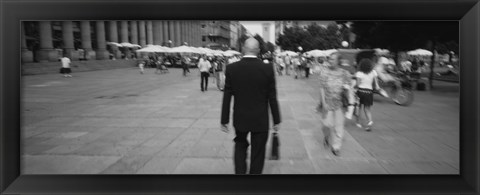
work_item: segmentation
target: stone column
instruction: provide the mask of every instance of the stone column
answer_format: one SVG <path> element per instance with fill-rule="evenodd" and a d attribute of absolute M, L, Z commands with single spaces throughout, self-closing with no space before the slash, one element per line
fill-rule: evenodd
<path fill-rule="evenodd" d="M 198 47 L 198 44 L 194 37 L 195 37 L 195 25 L 194 21 L 190 21 L 190 27 L 189 31 L 190 35 L 190 39 L 195 46 Z"/>
<path fill-rule="evenodd" d="M 163 40 L 162 41 L 163 37 L 162 25 L 161 21 L 155 20 L 157 21 L 153 21 L 153 39 L 154 45 L 161 45 Z"/>
<path fill-rule="evenodd" d="M 140 45 L 143 47 L 147 46 L 146 45 L 146 36 L 145 21 L 139 21 L 139 33 Z"/>
<path fill-rule="evenodd" d="M 187 39 L 189 42 L 191 46 L 196 46 L 196 44 L 192 38 L 193 35 L 192 30 L 192 21 L 187 21 Z"/>
<path fill-rule="evenodd" d="M 137 21 L 130 21 L 130 31 L 131 35 L 130 39 L 132 44 L 139 44 L 138 37 L 138 28 Z"/>
<path fill-rule="evenodd" d="M 180 21 L 175 21 L 175 40 L 176 44 L 174 45 L 179 46 L 182 44 L 181 35 L 181 30 Z"/>
<path fill-rule="evenodd" d="M 166 46 L 168 46 L 169 34 L 169 30 L 167 29 L 169 29 L 168 25 L 168 21 L 162 21 L 162 28 L 163 34 L 163 38 L 162 38 L 165 45 Z"/>
<path fill-rule="evenodd" d="M 197 45 L 198 46 L 200 47 L 201 45 L 201 34 L 199 30 L 199 28 L 198 21 L 193 21 L 193 27 L 192 31 L 194 35 L 192 37 L 194 41 Z"/>
<path fill-rule="evenodd" d="M 90 21 L 81 21 L 81 31 L 82 49 L 84 49 L 85 60 L 94 59 L 95 59 L 95 51 L 92 50 L 91 36 L 91 32 Z"/>
<path fill-rule="evenodd" d="M 40 45 L 40 48 L 36 53 L 37 60 L 40 62 L 57 61 L 58 61 L 59 57 L 57 51 L 53 49 L 52 30 L 51 23 L 48 21 L 40 21 L 39 24 Z"/>
<path fill-rule="evenodd" d="M 169 45 L 167 46 L 174 47 L 175 36 L 173 35 L 175 35 L 174 26 L 174 21 L 168 21 L 169 33 L 169 41 L 171 41 L 174 43 L 171 45 Z"/>
<path fill-rule="evenodd" d="M 22 43 L 21 50 L 22 63 L 29 62 L 33 62 L 33 52 L 28 50 L 27 45 L 25 34 L 25 28 L 24 23 L 26 22 L 21 22 L 21 39 Z"/>
<path fill-rule="evenodd" d="M 201 24 L 200 21 L 196 21 L 195 24 L 195 31 L 197 35 L 196 40 L 199 45 L 199 46 L 203 46 L 202 38 L 203 34 L 203 32 L 201 28 Z"/>
<path fill-rule="evenodd" d="M 154 44 L 153 39 L 153 32 L 152 21 L 147 21 L 147 45 L 150 44 L 154 45 L 152 44 Z"/>
<path fill-rule="evenodd" d="M 106 42 L 105 25 L 104 21 L 96 21 L 96 36 L 97 40 L 96 59 L 99 60 L 104 60 L 109 58 L 109 53 L 106 48 Z"/>
<path fill-rule="evenodd" d="M 185 42 L 189 43 L 188 42 L 186 38 L 186 21 L 179 21 L 180 23 L 180 36 L 181 44 L 182 46 L 184 42 Z"/>
<path fill-rule="evenodd" d="M 110 42 L 114 42 L 118 43 L 118 32 L 117 21 L 110 21 L 109 24 L 109 35 L 110 33 L 109 40 Z M 111 45 L 112 50 L 114 57 L 118 59 L 121 58 L 121 52 L 120 52 L 118 47 L 116 46 Z"/>
<path fill-rule="evenodd" d="M 121 41 L 122 43 L 126 42 L 129 43 L 128 28 L 128 21 L 121 21 Z M 131 55 L 130 48 L 128 47 L 124 47 L 120 50 L 123 50 L 124 58 L 126 58 L 130 59 L 130 53 Z"/>
<path fill-rule="evenodd" d="M 130 21 L 130 39 L 132 44 L 136 44 L 137 45 L 139 44 L 138 39 L 138 28 L 137 21 Z M 136 50 L 140 48 L 137 47 L 133 47 L 135 48 L 132 48 L 133 55 L 132 56 L 137 59 Z"/>
<path fill-rule="evenodd" d="M 62 29 L 63 49 L 64 55 L 65 55 L 73 61 L 79 59 L 78 53 L 75 52 L 74 44 L 73 27 L 73 22 L 71 21 L 63 21 L 62 24 Z"/>
<path fill-rule="evenodd" d="M 194 38 L 193 39 L 194 35 L 195 35 L 193 29 L 194 31 L 194 25 L 193 21 L 188 21 L 188 25 L 189 23 L 188 28 L 189 30 L 188 31 L 189 39 L 192 43 L 192 45 L 197 46 L 197 44 Z"/>

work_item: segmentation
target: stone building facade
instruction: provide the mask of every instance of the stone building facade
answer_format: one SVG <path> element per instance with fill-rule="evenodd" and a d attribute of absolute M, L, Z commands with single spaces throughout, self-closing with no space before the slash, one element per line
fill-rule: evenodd
<path fill-rule="evenodd" d="M 112 58 L 130 58 L 135 52 L 136 48 L 119 47 L 110 43 L 130 43 L 144 47 L 148 45 L 160 45 L 172 47 L 188 44 L 188 45 L 198 47 L 202 46 L 202 40 L 201 21 L 164 21 L 160 20 L 146 21 L 124 21 L 22 21 L 22 62 L 26 63 L 31 62 L 52 62 L 56 61 L 64 55 L 73 60 L 102 60 Z"/>

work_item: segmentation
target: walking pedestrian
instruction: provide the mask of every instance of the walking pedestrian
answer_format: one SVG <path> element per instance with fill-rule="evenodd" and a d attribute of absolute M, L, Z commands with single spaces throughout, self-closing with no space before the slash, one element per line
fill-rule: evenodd
<path fill-rule="evenodd" d="M 159 56 L 155 64 L 156 66 L 155 74 L 162 73 L 164 73 L 163 68 L 164 58 L 161 56 Z"/>
<path fill-rule="evenodd" d="M 187 73 L 190 73 L 189 69 L 188 65 L 189 67 L 189 62 L 190 62 L 189 58 L 186 56 L 181 56 L 181 63 L 183 71 L 183 76 L 187 76 Z"/>
<path fill-rule="evenodd" d="M 310 73 L 310 71 L 313 66 L 313 58 L 307 58 L 305 62 L 304 71 L 305 69 L 305 76 L 308 80 Z"/>
<path fill-rule="evenodd" d="M 145 61 L 141 60 L 140 62 L 139 60 L 138 68 L 139 66 L 140 74 L 144 74 Z"/>
<path fill-rule="evenodd" d="M 370 132 L 373 122 L 371 111 L 371 107 L 373 104 L 373 90 L 378 88 L 378 83 L 377 78 L 378 76 L 375 70 L 373 70 L 373 63 L 370 59 L 364 58 L 359 63 L 359 71 L 355 72 L 356 83 L 356 87 L 357 91 L 356 93 L 359 98 L 359 106 L 358 104 L 359 111 L 356 117 L 356 124 L 359 128 L 363 128 L 361 124 L 360 119 L 361 110 L 363 109 L 365 115 L 368 122 L 365 129 Z"/>
<path fill-rule="evenodd" d="M 292 66 L 292 59 L 287 53 L 284 59 L 286 67 L 285 69 L 285 73 L 288 77 L 290 74 L 290 73 Z"/>
<path fill-rule="evenodd" d="M 71 69 L 70 67 L 71 61 L 68 57 L 64 55 L 61 59 L 61 61 L 62 67 L 60 71 L 63 75 L 65 77 L 72 77 L 71 73 Z"/>
<path fill-rule="evenodd" d="M 325 133 L 324 142 L 325 146 L 331 147 L 332 154 L 339 156 L 344 134 L 344 123 L 345 119 L 344 112 L 344 104 L 342 100 L 344 96 L 351 97 L 343 94 L 348 94 L 348 90 L 351 90 L 350 86 L 351 84 L 351 74 L 346 70 L 339 68 L 341 57 L 339 53 L 332 53 L 328 58 L 328 68 L 321 71 L 319 76 L 321 85 L 320 90 L 320 102 L 317 108 L 318 109 L 326 113 L 324 120 L 324 125 L 330 130 Z M 350 98 L 348 102 L 354 102 Z M 347 90 L 347 93 L 344 91 Z"/>
<path fill-rule="evenodd" d="M 201 74 L 201 91 L 203 92 L 208 90 L 208 83 L 209 71 L 211 67 L 212 67 L 210 62 L 204 58 L 206 57 L 204 56 L 202 56 L 199 61 L 198 66 L 199 69 Z"/>
<path fill-rule="evenodd" d="M 226 63 L 226 59 L 220 58 L 218 58 L 217 65 L 216 65 L 214 70 L 217 86 L 217 88 L 221 91 L 223 91 L 225 79 L 225 75 L 223 71 L 225 70 Z"/>
<path fill-rule="evenodd" d="M 298 79 L 299 74 L 300 76 L 301 66 L 300 68 L 301 64 L 300 57 L 296 57 L 292 59 L 292 63 L 294 70 L 294 75 L 295 79 Z"/>
<path fill-rule="evenodd" d="M 226 69 L 226 80 L 223 99 L 221 119 L 221 130 L 227 133 L 230 114 L 230 104 L 232 96 L 234 97 L 233 118 L 233 125 L 236 135 L 234 139 L 235 144 L 234 155 L 235 174 L 247 174 L 247 165 L 246 160 L 247 154 L 247 150 L 250 144 L 247 139 L 248 134 L 250 134 L 251 148 L 249 174 L 261 174 L 264 166 L 266 145 L 269 133 L 269 106 L 273 120 L 273 130 L 278 133 L 280 121 L 281 123 L 274 72 L 272 64 L 264 64 L 257 56 L 260 51 L 259 46 L 259 42 L 254 38 L 248 38 L 243 47 L 244 57 L 238 62 L 228 65 Z"/>

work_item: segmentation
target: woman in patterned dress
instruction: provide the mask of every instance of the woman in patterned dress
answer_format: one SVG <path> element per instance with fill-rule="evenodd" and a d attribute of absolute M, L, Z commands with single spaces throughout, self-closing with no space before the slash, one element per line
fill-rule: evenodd
<path fill-rule="evenodd" d="M 331 146 L 332 153 L 338 157 L 344 134 L 344 126 L 345 119 L 344 110 L 344 106 L 342 102 L 342 96 L 345 90 L 351 90 L 351 74 L 347 71 L 339 67 L 341 58 L 340 53 L 332 53 L 328 58 L 328 68 L 323 69 L 319 75 L 321 87 L 320 88 L 320 102 L 318 109 L 325 113 L 324 124 L 329 130 L 325 133 L 324 142 L 325 146 Z M 350 95 L 348 96 L 349 102 L 353 102 Z"/>

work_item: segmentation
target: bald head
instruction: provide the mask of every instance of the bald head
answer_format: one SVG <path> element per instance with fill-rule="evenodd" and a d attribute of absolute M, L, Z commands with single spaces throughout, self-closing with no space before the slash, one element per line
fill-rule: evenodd
<path fill-rule="evenodd" d="M 255 38 L 251 37 L 246 40 L 243 47 L 243 51 L 245 55 L 253 55 L 257 56 L 260 51 L 259 47 L 259 43 Z"/>

